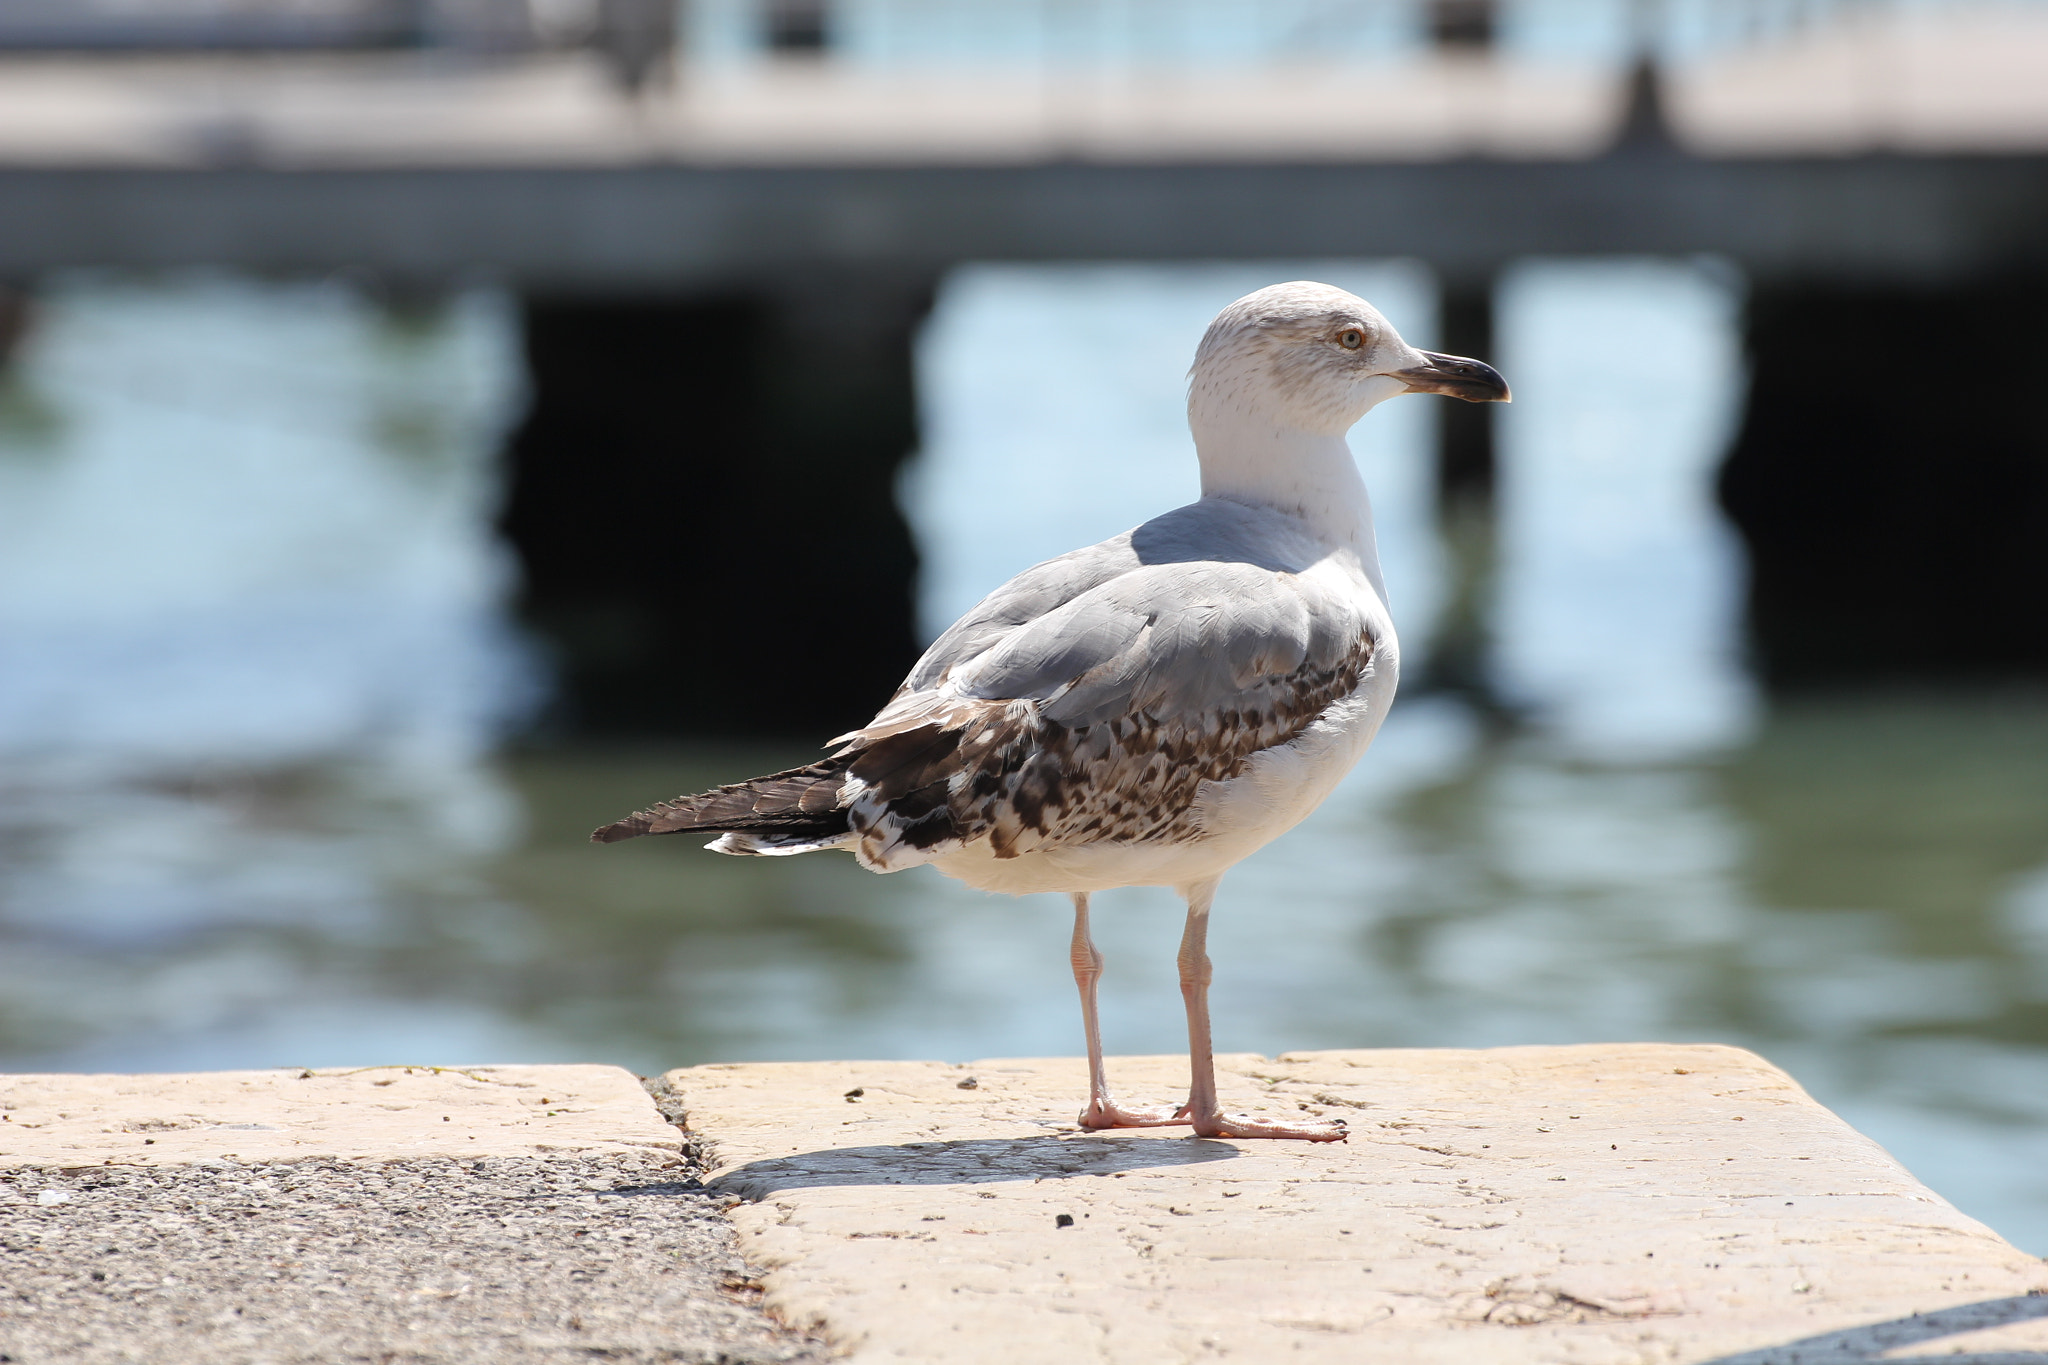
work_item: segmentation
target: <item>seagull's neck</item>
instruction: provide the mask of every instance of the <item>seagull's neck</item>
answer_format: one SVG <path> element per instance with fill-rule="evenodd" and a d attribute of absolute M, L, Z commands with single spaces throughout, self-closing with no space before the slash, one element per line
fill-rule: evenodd
<path fill-rule="evenodd" d="M 1352 557 L 1384 601 L 1369 497 L 1344 435 L 1273 424 L 1251 413 L 1191 421 L 1201 472 L 1201 495 L 1277 510 L 1300 520 L 1317 539 L 1341 556 Z"/>

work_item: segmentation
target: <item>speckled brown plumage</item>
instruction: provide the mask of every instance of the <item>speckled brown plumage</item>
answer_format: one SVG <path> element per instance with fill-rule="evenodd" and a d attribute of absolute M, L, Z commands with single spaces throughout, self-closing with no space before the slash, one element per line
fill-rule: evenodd
<path fill-rule="evenodd" d="M 1334 667 L 1308 664 L 1248 691 L 1234 708 L 1207 715 L 1156 717 L 1143 713 L 1073 728 L 1044 717 L 1035 705 L 983 702 L 959 724 L 925 726 L 882 739 L 854 756 L 849 775 L 867 788 L 850 810 L 849 827 L 872 862 L 883 862 L 896 844 L 922 850 L 986 837 L 998 859 L 1073 843 L 1183 841 L 1202 835 L 1189 813 L 1204 782 L 1234 779 L 1255 753 L 1293 740 L 1330 706 L 1355 691 L 1372 660 L 1371 638 L 1362 636 Z"/>
<path fill-rule="evenodd" d="M 1268 682 L 1243 705 L 1211 716 L 1160 720 L 1144 714 L 1072 729 L 1042 716 L 1034 706 L 992 701 L 970 709 L 959 724 L 921 726 L 872 741 L 856 740 L 838 755 L 814 764 L 654 805 L 592 833 L 593 842 L 609 843 L 646 834 L 740 832 L 778 839 L 826 839 L 851 831 L 875 862 L 898 844 L 921 850 L 987 837 L 999 859 L 1077 842 L 1185 840 L 1200 836 L 1188 814 L 1203 782 L 1233 779 L 1253 754 L 1295 738 L 1329 706 L 1354 692 L 1371 661 L 1372 640 L 1363 636 L 1336 667 L 1305 666 Z"/>

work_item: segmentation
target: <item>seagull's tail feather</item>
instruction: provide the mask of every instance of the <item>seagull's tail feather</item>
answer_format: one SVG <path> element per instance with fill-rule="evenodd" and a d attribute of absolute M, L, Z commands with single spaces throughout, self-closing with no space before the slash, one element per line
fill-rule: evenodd
<path fill-rule="evenodd" d="M 610 843 L 647 834 L 702 832 L 733 836 L 716 841 L 717 851 L 739 853 L 793 853 L 834 846 L 849 835 L 848 815 L 841 798 L 851 757 L 834 757 L 811 765 L 663 802 L 592 832 L 592 842 Z"/>

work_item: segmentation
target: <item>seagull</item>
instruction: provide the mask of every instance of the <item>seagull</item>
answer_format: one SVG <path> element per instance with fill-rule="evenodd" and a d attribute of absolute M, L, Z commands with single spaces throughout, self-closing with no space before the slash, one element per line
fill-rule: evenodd
<path fill-rule="evenodd" d="M 1023 570 L 941 635 L 870 723 L 828 742 L 831 756 L 803 767 L 664 802 L 594 832 L 600 844 L 648 834 L 716 833 L 708 848 L 726 854 L 780 856 L 843 848 L 876 873 L 928 864 L 976 889 L 1013 894 L 1067 893 L 1075 909 L 1071 953 L 1088 1048 L 1091 1095 L 1078 1123 L 1093 1130 L 1188 1124 L 1202 1138 L 1344 1140 L 1342 1123 L 1275 1122 L 1220 1110 L 1206 997 L 1213 972 L 1205 944 L 1211 907 L 1224 872 L 1310 815 L 1363 755 L 1397 690 L 1400 655 L 1377 554 L 1369 499 L 1345 434 L 1375 404 L 1404 393 L 1435 393 L 1474 402 L 1509 401 L 1507 383 L 1486 363 L 1414 348 L 1367 302 L 1330 285 L 1299 281 L 1263 288 L 1227 306 L 1205 332 L 1190 372 L 1187 412 L 1201 474 L 1201 498 L 1113 538 Z M 1171 886 L 1188 907 L 1177 963 L 1188 1023 L 1191 1085 L 1178 1110 L 1124 1108 L 1106 1078 L 1096 1007 L 1103 960 L 1089 933 L 1090 895 L 1113 887 Z"/>

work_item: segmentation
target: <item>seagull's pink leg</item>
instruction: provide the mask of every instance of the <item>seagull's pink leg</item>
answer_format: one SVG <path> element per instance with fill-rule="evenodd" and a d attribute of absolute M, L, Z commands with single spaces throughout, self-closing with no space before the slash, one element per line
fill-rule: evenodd
<path fill-rule="evenodd" d="M 1107 1083 L 1097 1015 L 1097 985 L 1103 969 L 1103 958 L 1093 943 L 1089 930 L 1089 894 L 1073 893 L 1075 921 L 1071 947 L 1072 966 L 1081 1001 L 1088 1050 L 1091 1096 L 1087 1109 L 1078 1117 L 1081 1127 L 1093 1129 L 1159 1126 L 1185 1123 L 1189 1120 L 1160 1111 L 1135 1111 L 1123 1109 L 1114 1102 Z"/>
<path fill-rule="evenodd" d="M 1215 879 L 1187 888 L 1188 916 L 1178 960 L 1181 986 L 1188 1017 L 1192 1085 L 1187 1108 L 1181 1112 L 1190 1116 L 1196 1135 L 1205 1138 L 1279 1138 L 1315 1141 L 1343 1141 L 1349 1134 L 1341 1123 L 1282 1124 L 1222 1115 L 1216 1087 L 1207 994 L 1213 972 L 1206 950 L 1207 919 L 1218 883 Z"/>

